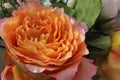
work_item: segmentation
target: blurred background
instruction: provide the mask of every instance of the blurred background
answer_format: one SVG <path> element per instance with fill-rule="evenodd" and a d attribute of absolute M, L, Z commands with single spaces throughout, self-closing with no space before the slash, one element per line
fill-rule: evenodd
<path fill-rule="evenodd" d="M 4 68 L 6 63 L 5 58 L 5 50 L 4 43 L 0 37 L 0 73 L 1 75 L 1 73 Z M 1 80 L 1 76 L 0 76 L 0 80 Z"/>

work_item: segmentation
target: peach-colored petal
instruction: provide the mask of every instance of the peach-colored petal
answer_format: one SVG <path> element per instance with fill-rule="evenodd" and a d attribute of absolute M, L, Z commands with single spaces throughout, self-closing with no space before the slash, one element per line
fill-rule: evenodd
<path fill-rule="evenodd" d="M 81 40 L 84 41 L 85 39 L 85 35 L 88 30 L 88 29 L 87 25 L 83 22 L 76 22 L 74 18 L 71 18 L 70 21 L 72 25 L 76 30 L 80 32 Z"/>
<path fill-rule="evenodd" d="M 88 28 L 86 24 L 87 23 L 81 22 L 76 22 L 74 18 L 71 18 L 70 21 L 73 26 L 74 27 L 81 33 L 84 35 L 85 35 L 85 34 L 88 30 Z"/>
<path fill-rule="evenodd" d="M 76 72 L 77 72 L 78 66 L 80 62 L 77 63 L 65 69 L 60 71 L 57 73 L 50 75 L 51 76 L 55 78 L 57 80 L 73 80 L 73 78 Z"/>
<path fill-rule="evenodd" d="M 18 68 L 18 67 L 14 65 L 10 65 L 10 64 L 6 66 L 1 75 L 1 80 L 56 80 L 51 77 L 44 74 L 40 74 L 34 75 L 36 74 L 32 74 L 29 72 L 28 74 L 22 70 L 20 69 L 22 68 Z"/>
<path fill-rule="evenodd" d="M 80 48 L 79 49 L 80 51 L 79 52 L 84 54 L 82 55 L 88 55 L 89 53 L 89 49 L 88 51 L 87 46 L 85 42 L 82 42 Z"/>
<path fill-rule="evenodd" d="M 21 70 L 15 66 L 13 66 L 12 69 L 13 76 L 14 80 L 34 80 L 32 77 L 26 74 Z"/>
<path fill-rule="evenodd" d="M 93 60 L 85 59 L 87 58 L 82 58 L 82 59 L 77 72 L 73 80 L 92 80 L 92 77 L 96 74 L 97 68 L 93 63 Z"/>
<path fill-rule="evenodd" d="M 30 76 L 29 76 L 18 68 L 16 66 L 12 65 L 8 64 L 10 65 L 7 65 L 1 75 L 2 78 L 0 79 L 5 80 L 35 80 Z"/>
<path fill-rule="evenodd" d="M 13 68 L 9 65 L 6 65 L 5 69 L 4 70 L 1 74 L 1 79 L 4 80 L 13 80 L 12 77 L 13 77 L 11 73 L 11 68 Z"/>
<path fill-rule="evenodd" d="M 8 18 L 3 18 L 5 19 L 1 19 L 0 22 L 0 37 L 2 33 L 2 29 L 7 19 Z"/>

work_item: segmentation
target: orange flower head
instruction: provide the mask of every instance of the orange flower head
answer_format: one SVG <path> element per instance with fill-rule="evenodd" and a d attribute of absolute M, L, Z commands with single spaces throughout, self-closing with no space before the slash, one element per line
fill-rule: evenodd
<path fill-rule="evenodd" d="M 78 66 L 83 55 L 88 54 L 88 51 L 86 47 L 85 41 L 85 31 L 83 28 L 82 23 L 76 22 L 75 21 L 75 20 L 69 17 L 64 13 L 63 9 L 58 8 L 44 7 L 40 5 L 36 5 L 36 3 L 28 3 L 26 6 L 24 2 L 24 5 L 20 6 L 18 10 L 14 11 L 12 17 L 8 18 L 5 22 L 1 29 L 1 35 L 5 42 L 6 43 L 8 56 L 7 59 L 11 62 L 16 65 L 24 67 L 26 70 L 26 68 L 33 72 L 42 72 L 46 71 L 44 72 L 48 74 L 51 72 L 45 72 L 48 71 L 56 71 L 52 73 L 58 72 L 61 70 L 66 69 L 64 68 L 69 67 L 72 65 L 77 64 L 77 67 L 75 66 L 76 70 L 75 68 L 74 74 L 77 70 L 77 68 Z M 33 69 L 37 69 L 37 71 L 35 70 Z M 33 1 L 31 0 L 30 0 L 31 2 Z"/>

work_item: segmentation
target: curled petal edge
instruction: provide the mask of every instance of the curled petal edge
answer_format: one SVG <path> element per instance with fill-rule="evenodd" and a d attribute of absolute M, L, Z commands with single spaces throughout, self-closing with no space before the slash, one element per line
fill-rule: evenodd
<path fill-rule="evenodd" d="M 77 72 L 75 75 L 74 79 L 72 80 L 92 80 L 92 77 L 96 74 L 97 70 L 97 65 L 96 67 L 93 63 L 93 60 L 91 60 L 86 58 L 82 58 L 82 59 Z"/>

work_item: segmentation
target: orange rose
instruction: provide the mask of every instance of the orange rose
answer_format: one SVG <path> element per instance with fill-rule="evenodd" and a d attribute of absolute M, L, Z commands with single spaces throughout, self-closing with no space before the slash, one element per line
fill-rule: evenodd
<path fill-rule="evenodd" d="M 47 75 L 53 77 L 58 80 L 72 80 L 74 76 L 78 69 L 81 59 L 84 55 L 88 54 L 88 51 L 86 47 L 85 41 L 85 32 L 84 23 L 79 23 L 70 18 L 65 14 L 64 15 L 63 9 L 46 7 L 41 6 L 36 2 L 31 0 L 25 3 L 21 3 L 19 8 L 18 10 L 13 12 L 13 16 L 9 18 L 5 21 L 3 26 L 1 28 L 1 35 L 6 44 L 7 50 L 7 59 L 9 63 L 9 69 L 7 68 L 8 70 L 3 72 L 2 74 L 3 76 L 7 74 L 7 72 L 10 73 L 9 70 L 10 68 L 12 71 L 12 75 L 13 73 L 14 80 L 21 80 L 23 79 L 17 76 L 16 78 L 17 72 L 16 74 L 14 73 L 21 70 L 22 72 L 20 73 L 26 73 L 34 78 L 35 80 L 39 78 L 43 79 L 42 77 Z M 40 77 L 40 74 L 45 74 L 43 75 Z M 29 79 L 33 80 L 32 78 Z M 21 75 L 24 76 L 26 75 Z"/>

